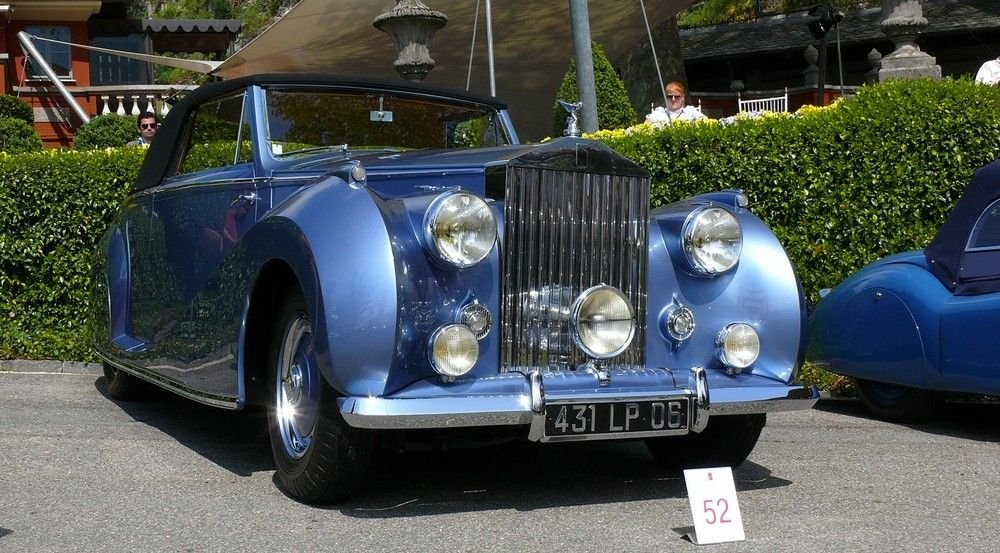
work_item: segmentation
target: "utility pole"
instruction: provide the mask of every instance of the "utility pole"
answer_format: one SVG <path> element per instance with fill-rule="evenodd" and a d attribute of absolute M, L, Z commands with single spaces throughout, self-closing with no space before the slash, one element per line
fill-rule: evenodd
<path fill-rule="evenodd" d="M 577 88 L 580 100 L 583 104 L 581 111 L 581 128 L 583 132 L 592 133 L 598 130 L 596 90 L 595 86 L 588 7 L 587 0 L 569 0 L 576 71 Z"/>

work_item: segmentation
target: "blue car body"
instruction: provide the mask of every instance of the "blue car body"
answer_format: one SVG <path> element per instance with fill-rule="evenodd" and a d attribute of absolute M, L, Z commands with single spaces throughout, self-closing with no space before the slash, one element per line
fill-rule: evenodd
<path fill-rule="evenodd" d="M 399 84 L 363 83 L 319 76 L 257 76 L 204 86 L 174 107 L 155 139 L 134 190 L 101 242 L 95 277 L 95 345 L 114 378 L 121 374 L 146 380 L 203 403 L 233 409 L 273 403 L 268 365 L 283 292 L 299 289 L 311 330 L 299 368 L 324 384 L 302 385 L 320 402 L 317 386 L 334 391 L 337 412 L 352 430 L 516 426 L 534 440 L 633 438 L 682 435 L 704 431 L 712 417 L 811 407 L 818 395 L 813 387 L 791 384 L 805 353 L 806 306 L 794 270 L 773 234 L 746 206 L 746 198 L 736 190 L 704 195 L 648 211 L 649 173 L 599 143 L 572 137 L 531 145 L 519 144 L 501 103 Z M 369 122 L 393 120 L 381 102 L 393 97 L 474 108 L 487 114 L 494 137 L 480 147 L 418 149 L 322 147 L 287 156 L 295 141 L 276 142 L 275 110 L 267 105 L 273 90 L 321 95 L 330 92 L 372 105 Z M 479 263 L 458 269 L 436 258 L 426 215 L 447 195 L 465 191 L 486 201 L 497 223 L 497 243 Z M 545 405 L 599 404 L 686 397 L 683 427 L 623 432 L 602 431 L 554 435 L 545 430 Z M 597 362 L 578 351 L 566 320 L 578 294 L 596 284 L 620 288 L 635 308 L 634 339 L 621 355 Z M 701 275 L 688 264 L 681 235 L 692 212 L 714 205 L 733 215 L 743 231 L 738 265 L 718 275 Z M 478 358 L 463 376 L 448 379 L 434 370 L 430 343 L 437 331 L 460 320 L 460 312 L 473 303 L 485 308 L 493 324 L 478 342 Z M 200 147 L 198 122 L 210 119 L 197 110 L 234 114 L 240 125 L 216 125 L 238 133 L 231 163 L 183 172 Z M 745 370 L 729 370 L 719 361 L 719 332 L 736 321 L 752 326 L 760 340 L 760 356 Z M 665 318 L 682 306 L 690 311 L 695 328 L 688 338 L 670 338 Z M 293 118 L 300 108 L 290 103 L 283 113 Z M 310 135 L 326 142 L 325 131 Z"/>
<path fill-rule="evenodd" d="M 819 303 L 811 316 L 810 359 L 834 372 L 856 378 L 865 383 L 877 383 L 874 409 L 892 419 L 893 402 L 907 389 L 994 394 L 1000 393 L 1000 372 L 996 369 L 1000 346 L 994 331 L 1000 321 L 1000 216 L 997 210 L 1000 193 L 1000 164 L 994 163 L 977 171 L 974 178 L 928 248 L 893 255 L 866 266 L 833 289 Z"/>

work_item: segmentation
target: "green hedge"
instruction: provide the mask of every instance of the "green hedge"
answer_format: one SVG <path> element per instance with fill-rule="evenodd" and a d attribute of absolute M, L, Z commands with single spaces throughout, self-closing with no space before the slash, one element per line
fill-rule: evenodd
<path fill-rule="evenodd" d="M 781 114 L 739 121 L 727 126 L 711 121 L 655 128 L 644 124 L 627 130 L 601 131 L 594 135 L 650 170 L 654 178 L 653 203 L 659 205 L 702 192 L 735 187 L 748 193 L 753 211 L 770 225 L 788 252 L 810 300 L 817 301 L 820 288 L 833 286 L 862 266 L 888 254 L 924 247 L 955 203 L 975 169 L 1000 157 L 1000 89 L 962 80 L 898 81 L 859 89 L 857 95 L 826 108 L 807 108 L 794 115 Z"/>
<path fill-rule="evenodd" d="M 710 122 L 676 125 L 658 129 L 646 125 L 594 135 L 650 169 L 654 176 L 654 204 L 662 204 L 698 193 L 725 188 L 742 188 L 751 197 L 752 209 L 774 229 L 789 253 L 812 301 L 821 287 L 832 286 L 863 265 L 886 254 L 925 246 L 977 168 L 1000 157 L 1000 89 L 947 79 L 939 82 L 909 81 L 864 88 L 854 97 L 828 108 L 803 110 L 797 115 L 743 120 L 726 127 Z M 84 333 L 92 252 L 137 173 L 146 150 L 121 148 L 95 151 L 49 151 L 12 156 L 0 153 L 0 358 L 89 359 Z"/>
<path fill-rule="evenodd" d="M 92 253 L 138 172 L 145 150 L 120 148 L 116 150 L 94 151 L 55 150 L 12 156 L 0 153 L 0 358 L 33 358 L 90 359 L 84 330 L 88 311 Z"/>

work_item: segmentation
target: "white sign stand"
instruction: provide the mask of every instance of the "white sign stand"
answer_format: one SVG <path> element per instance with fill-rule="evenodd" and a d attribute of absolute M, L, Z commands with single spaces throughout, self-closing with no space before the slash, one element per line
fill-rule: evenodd
<path fill-rule="evenodd" d="M 731 467 L 726 467 L 702 469 L 690 469 L 683 471 L 695 529 L 694 533 L 688 535 L 692 542 L 698 545 L 746 540 Z"/>

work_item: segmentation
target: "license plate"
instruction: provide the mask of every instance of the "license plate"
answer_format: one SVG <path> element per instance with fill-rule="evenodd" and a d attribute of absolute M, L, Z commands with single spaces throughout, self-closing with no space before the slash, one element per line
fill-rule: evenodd
<path fill-rule="evenodd" d="M 545 437 L 583 436 L 594 434 L 617 434 L 642 433 L 688 429 L 688 398 L 678 399 L 566 404 L 548 404 L 545 408 Z"/>

